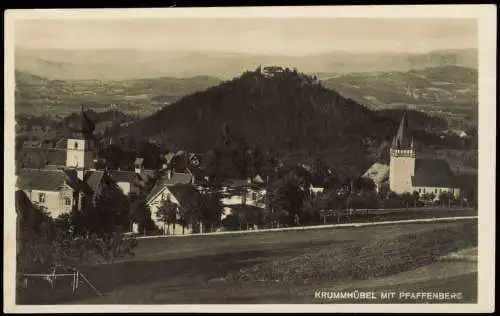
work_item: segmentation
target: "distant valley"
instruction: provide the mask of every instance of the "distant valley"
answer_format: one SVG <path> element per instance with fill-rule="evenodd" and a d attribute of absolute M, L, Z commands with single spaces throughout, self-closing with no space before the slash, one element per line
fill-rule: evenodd
<path fill-rule="evenodd" d="M 451 66 L 412 70 L 405 72 L 379 72 L 346 74 L 322 80 L 325 86 L 340 93 L 345 97 L 353 99 L 359 103 L 375 110 L 386 109 L 401 109 L 408 108 L 418 110 L 422 110 L 431 115 L 437 115 L 455 121 L 462 121 L 472 125 L 477 118 L 478 94 L 477 70 L 470 68 Z"/>
<path fill-rule="evenodd" d="M 83 104 L 96 110 L 118 109 L 123 112 L 141 115 L 147 115 L 187 95 L 221 83 L 219 79 L 213 77 L 201 76 L 186 78 L 175 78 L 167 77 L 148 79 L 132 79 L 120 81 L 91 79 L 63 80 L 49 79 L 20 71 L 16 71 L 16 89 L 15 94 L 16 114 L 31 114 L 40 115 L 44 114 L 61 115 L 67 115 L 78 110 Z"/>

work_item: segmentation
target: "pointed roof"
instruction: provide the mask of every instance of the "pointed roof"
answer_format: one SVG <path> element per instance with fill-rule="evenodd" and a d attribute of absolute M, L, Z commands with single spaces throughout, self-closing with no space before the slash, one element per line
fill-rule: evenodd
<path fill-rule="evenodd" d="M 413 145 L 413 141 L 408 124 L 408 121 L 406 112 L 405 112 L 401 120 L 398 131 L 393 140 L 391 148 L 395 149 L 410 149 Z"/>
<path fill-rule="evenodd" d="M 181 173 L 173 172 L 171 176 L 166 175 L 160 178 L 154 186 L 151 191 L 146 198 L 146 203 L 150 202 L 154 199 L 166 188 L 174 185 L 183 184 L 188 184 L 192 182 L 193 178 L 192 174 L 185 173 Z"/>
<path fill-rule="evenodd" d="M 69 127 L 72 134 L 73 134 L 71 138 L 86 139 L 91 139 L 93 138 L 93 134 L 95 130 L 95 124 L 92 120 L 87 114 L 84 109 L 84 108 L 83 104 L 81 107 L 81 111 L 79 119 L 81 123 L 70 123 L 73 125 Z"/>
<path fill-rule="evenodd" d="M 82 134 L 88 138 L 92 138 L 93 133 L 95 129 L 95 125 L 94 123 L 88 116 L 85 112 L 83 106 L 83 104 L 81 109 L 82 119 L 82 128 L 81 130 Z"/>
<path fill-rule="evenodd" d="M 17 173 L 16 187 L 23 190 L 57 191 L 59 191 L 62 187 L 66 185 L 75 190 L 80 189 L 80 183 L 74 170 L 56 170 L 34 169 L 22 169 Z"/>
<path fill-rule="evenodd" d="M 427 187 L 448 188 L 452 188 L 456 187 L 455 183 L 455 176 L 449 165 L 447 161 L 442 159 L 432 159 L 425 158 L 421 159 L 416 159 L 415 166 L 415 174 L 411 177 L 412 182 L 412 186 L 417 187 Z"/>

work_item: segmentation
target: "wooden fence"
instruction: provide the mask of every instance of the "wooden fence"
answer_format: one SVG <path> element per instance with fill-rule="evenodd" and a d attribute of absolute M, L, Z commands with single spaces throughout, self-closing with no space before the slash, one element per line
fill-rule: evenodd
<path fill-rule="evenodd" d="M 263 229 L 247 230 L 231 231 L 224 231 L 209 233 L 203 233 L 180 235 L 164 235 L 146 236 L 136 237 L 136 239 L 174 238 L 179 237 L 199 236 L 220 235 L 239 234 L 243 234 L 267 232 L 272 232 L 287 231 L 332 228 L 360 227 L 384 225 L 389 225 L 411 223 L 422 223 L 446 221 L 469 220 L 477 219 L 479 216 L 457 216 L 455 217 L 427 218 L 421 219 L 400 220 L 390 221 L 361 222 L 355 223 L 329 224 L 290 227 Z"/>

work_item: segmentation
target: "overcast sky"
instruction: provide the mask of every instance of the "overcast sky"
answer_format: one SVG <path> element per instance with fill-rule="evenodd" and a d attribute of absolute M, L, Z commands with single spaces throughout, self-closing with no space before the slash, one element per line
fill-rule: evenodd
<path fill-rule="evenodd" d="M 248 53 L 300 55 L 322 53 L 341 50 L 352 52 L 374 52 L 385 51 L 408 52 L 424 52 L 445 49 L 477 48 L 477 28 L 475 20 L 457 19 L 373 19 L 362 18 L 306 19 L 289 18 L 285 19 L 264 19 L 260 18 L 248 19 L 167 19 L 90 20 L 17 20 L 15 26 L 15 47 L 38 48 L 79 49 L 141 49 L 146 50 Z"/>

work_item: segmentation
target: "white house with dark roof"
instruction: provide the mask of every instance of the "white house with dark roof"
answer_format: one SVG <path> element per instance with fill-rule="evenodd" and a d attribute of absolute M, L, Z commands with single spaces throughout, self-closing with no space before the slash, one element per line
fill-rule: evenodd
<path fill-rule="evenodd" d="M 189 173 L 181 173 L 168 170 L 164 176 L 159 179 L 149 194 L 146 198 L 146 204 L 149 208 L 151 212 L 151 218 L 158 228 L 163 228 L 164 224 L 158 220 L 157 215 L 158 210 L 166 200 L 169 200 L 177 205 L 177 208 L 179 212 L 194 194 L 198 194 L 198 192 L 194 186 L 194 176 Z M 165 227 L 167 231 L 164 233 L 173 235 L 185 234 L 189 234 L 193 231 L 191 227 L 183 227 L 179 225 L 172 224 Z"/>
<path fill-rule="evenodd" d="M 16 183 L 16 190 L 20 190 L 24 191 L 27 197 L 35 204 L 42 206 L 48 210 L 51 216 L 56 217 L 64 213 L 70 212 L 74 207 L 78 207 L 79 199 L 79 193 L 82 189 L 81 184 L 74 170 L 50 170 L 28 169 L 23 169 L 18 172 Z"/>
<path fill-rule="evenodd" d="M 460 189 L 455 184 L 454 175 L 447 161 L 440 159 L 417 158 L 414 140 L 411 136 L 406 113 L 405 112 L 402 119 L 397 133 L 393 140 L 390 150 L 389 181 L 390 190 L 399 194 L 407 192 L 411 193 L 415 191 L 421 194 L 432 193 L 436 198 L 443 192 L 450 192 L 457 199 L 460 195 Z"/>
<path fill-rule="evenodd" d="M 223 197 L 221 201 L 224 207 L 224 211 L 222 215 L 222 220 L 229 215 L 240 210 L 245 211 L 256 211 L 261 210 L 265 207 L 264 198 L 266 194 L 265 181 L 258 175 L 254 177 L 246 179 L 230 179 L 223 184 L 222 191 Z"/>

